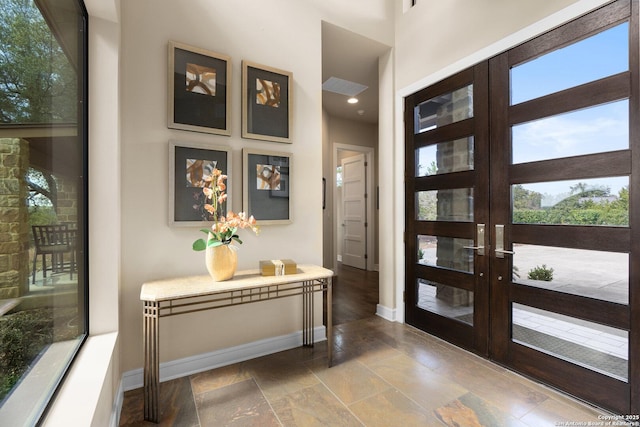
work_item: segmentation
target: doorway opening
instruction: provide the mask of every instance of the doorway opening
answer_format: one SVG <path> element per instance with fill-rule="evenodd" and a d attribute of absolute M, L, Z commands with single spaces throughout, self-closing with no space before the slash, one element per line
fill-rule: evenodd
<path fill-rule="evenodd" d="M 374 148 L 347 144 L 333 143 L 332 182 L 335 199 L 333 206 L 334 210 L 333 215 L 335 219 L 333 233 L 334 251 L 335 257 L 334 264 L 341 263 L 345 265 L 365 270 L 375 270 L 375 246 L 377 218 L 374 169 L 375 161 Z M 341 170 L 341 181 L 337 174 Z"/>

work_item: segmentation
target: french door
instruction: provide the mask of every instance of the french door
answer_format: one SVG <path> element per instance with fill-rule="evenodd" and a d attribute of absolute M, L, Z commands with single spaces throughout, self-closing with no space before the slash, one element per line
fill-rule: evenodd
<path fill-rule="evenodd" d="M 488 64 L 484 63 L 467 70 L 407 98 L 406 137 L 406 165 L 409 176 L 406 182 L 406 210 L 407 284 L 404 295 L 407 301 L 406 322 L 434 333 L 459 345 L 488 356 L 489 322 L 489 287 L 487 239 L 486 233 L 489 225 L 489 211 Z"/>
<path fill-rule="evenodd" d="M 639 321 L 640 215 L 633 214 L 639 204 L 640 146 L 638 139 L 638 1 L 618 1 L 405 98 L 406 144 L 406 322 L 497 362 L 621 414 L 640 413 Z"/>

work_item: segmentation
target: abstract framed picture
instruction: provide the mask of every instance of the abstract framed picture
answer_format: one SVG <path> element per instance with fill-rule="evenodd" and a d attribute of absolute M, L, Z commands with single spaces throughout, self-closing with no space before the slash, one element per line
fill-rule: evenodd
<path fill-rule="evenodd" d="M 291 143 L 292 109 L 292 73 L 267 66 L 257 64 L 247 61 L 242 61 L 242 137 L 254 139 L 287 143 Z"/>
<path fill-rule="evenodd" d="M 219 170 L 225 175 L 231 177 L 232 168 L 231 155 L 231 149 L 226 147 L 213 147 L 209 144 L 169 141 L 169 224 L 173 226 L 195 226 L 210 225 L 213 218 L 203 207 L 207 201 L 203 191 L 207 177 L 211 175 L 214 168 Z M 231 179 L 227 179 L 226 184 L 227 201 L 219 210 L 218 215 L 225 215 L 227 207 L 231 206 Z"/>
<path fill-rule="evenodd" d="M 254 216 L 259 225 L 280 224 L 291 223 L 291 171 L 291 154 L 287 153 L 248 149 L 244 148 L 243 153 L 243 211 Z"/>
<path fill-rule="evenodd" d="M 224 135 L 230 135 L 231 66 L 231 60 L 229 56 L 171 41 L 168 45 L 168 128 Z"/>

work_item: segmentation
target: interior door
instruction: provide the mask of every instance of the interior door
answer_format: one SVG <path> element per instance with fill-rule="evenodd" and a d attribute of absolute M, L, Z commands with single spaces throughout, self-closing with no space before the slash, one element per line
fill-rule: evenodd
<path fill-rule="evenodd" d="M 342 260 L 343 264 L 362 269 L 367 269 L 367 234 L 366 230 L 367 222 L 366 199 L 366 159 L 365 154 L 359 154 L 341 160 L 342 172 L 343 235 L 343 243 Z"/>
<path fill-rule="evenodd" d="M 485 354 L 488 350 L 488 315 L 489 289 L 487 278 L 489 243 L 486 231 L 489 224 L 488 195 L 488 130 L 487 63 L 469 69 L 411 96 L 406 99 L 406 165 L 407 169 L 406 190 L 406 265 L 407 281 L 405 292 L 407 322 L 466 348 Z"/>

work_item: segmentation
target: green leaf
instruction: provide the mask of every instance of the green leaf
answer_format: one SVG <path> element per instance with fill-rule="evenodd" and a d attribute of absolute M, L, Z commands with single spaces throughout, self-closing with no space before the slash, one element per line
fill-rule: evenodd
<path fill-rule="evenodd" d="M 203 239 L 198 239 L 193 243 L 192 247 L 194 251 L 202 251 L 206 249 L 206 245 L 207 245 Z"/>
<path fill-rule="evenodd" d="M 207 247 L 214 247 L 219 246 L 223 244 L 221 241 L 217 240 L 210 239 L 207 244 Z"/>
<path fill-rule="evenodd" d="M 211 229 L 201 229 L 199 230 L 206 234 L 210 233 L 211 231 Z"/>

